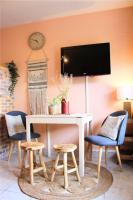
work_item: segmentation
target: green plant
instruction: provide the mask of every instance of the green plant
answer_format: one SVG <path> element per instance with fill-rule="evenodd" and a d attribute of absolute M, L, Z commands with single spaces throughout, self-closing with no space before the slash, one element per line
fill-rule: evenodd
<path fill-rule="evenodd" d="M 61 95 L 57 95 L 56 97 L 52 97 L 54 98 L 50 101 L 49 102 L 48 104 L 52 106 L 53 106 L 57 105 L 61 103 L 62 97 Z"/>
<path fill-rule="evenodd" d="M 7 64 L 7 67 L 9 71 L 11 84 L 10 85 L 8 89 L 9 89 L 10 93 L 10 95 L 13 95 L 16 83 L 17 83 L 19 75 L 18 72 L 18 70 L 15 63 L 12 61 L 11 62 Z"/>

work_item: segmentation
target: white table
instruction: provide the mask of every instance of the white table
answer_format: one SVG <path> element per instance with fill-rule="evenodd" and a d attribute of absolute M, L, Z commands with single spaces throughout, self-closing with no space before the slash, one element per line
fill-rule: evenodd
<path fill-rule="evenodd" d="M 84 156 L 84 146 L 85 128 L 85 123 L 87 126 L 87 132 L 88 134 L 91 129 L 91 127 L 92 115 L 88 114 L 82 114 L 78 113 L 80 114 L 60 115 L 62 114 L 56 115 L 27 115 L 26 118 L 26 126 L 27 140 L 29 141 L 31 140 L 30 135 L 30 125 L 31 123 L 44 124 L 74 124 L 78 125 L 79 131 L 79 170 L 80 176 L 84 176 L 84 163 L 85 165 Z M 47 126 L 47 135 L 48 153 L 49 158 L 51 155 L 51 143 L 50 145 L 51 140 L 50 135 L 49 126 Z"/>

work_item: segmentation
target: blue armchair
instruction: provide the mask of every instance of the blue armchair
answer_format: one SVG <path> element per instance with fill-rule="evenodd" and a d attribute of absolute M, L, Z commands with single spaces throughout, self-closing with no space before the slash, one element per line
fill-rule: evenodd
<path fill-rule="evenodd" d="M 26 140 L 26 132 L 19 132 L 21 133 L 17 133 L 11 136 L 9 136 L 10 142 L 9 153 L 8 158 L 8 162 L 10 159 L 12 154 L 13 148 L 15 143 L 17 143 L 18 149 L 18 162 L 20 167 L 21 165 L 21 142 L 25 140 Z M 27 114 L 23 112 L 19 111 L 11 111 L 7 113 L 6 114 L 6 115 L 15 116 L 16 116 L 20 115 L 24 126 L 26 130 L 26 116 Z M 31 125 L 31 139 L 35 139 L 37 141 L 40 136 L 40 134 L 35 132 L 34 132 L 32 124 Z M 8 124 L 7 125 L 8 127 Z"/>
<path fill-rule="evenodd" d="M 99 147 L 99 154 L 98 165 L 98 169 L 97 176 L 99 180 L 100 174 L 100 168 L 101 164 L 102 152 L 103 147 L 105 147 L 105 162 L 106 160 L 106 152 L 108 147 L 110 146 L 114 146 L 116 150 L 118 161 L 121 168 L 122 168 L 121 160 L 120 158 L 119 149 L 118 147 L 123 144 L 125 136 L 126 128 L 128 117 L 128 112 L 123 110 L 124 111 L 120 111 L 114 112 L 109 116 L 115 117 L 124 115 L 124 118 L 120 124 L 119 129 L 118 127 L 118 132 L 117 139 L 115 140 L 113 140 L 107 137 L 97 134 L 98 135 L 93 135 L 86 137 L 85 136 L 85 141 L 95 145 L 98 145 Z M 103 121 L 102 126 L 105 123 L 107 118 Z"/>

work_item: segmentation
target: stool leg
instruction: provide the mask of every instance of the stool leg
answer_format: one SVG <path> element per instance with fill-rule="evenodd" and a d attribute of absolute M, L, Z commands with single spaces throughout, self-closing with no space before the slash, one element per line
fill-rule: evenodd
<path fill-rule="evenodd" d="M 36 157 L 37 156 L 36 153 L 37 155 L 36 151 L 33 151 L 33 162 L 34 166 L 33 164 L 34 168 L 37 166 Z M 34 142 L 38 142 L 38 138 L 36 138 L 32 140 L 36 141 Z"/>
<path fill-rule="evenodd" d="M 67 166 L 67 153 L 64 153 L 63 163 L 64 165 L 64 186 L 66 190 L 68 187 L 68 179 Z"/>
<path fill-rule="evenodd" d="M 20 169 L 21 167 L 21 141 L 19 141 L 17 142 L 18 152 L 18 162 Z"/>
<path fill-rule="evenodd" d="M 31 150 L 29 151 L 30 163 L 30 183 L 33 184 L 33 151 Z"/>
<path fill-rule="evenodd" d="M 22 176 L 24 168 L 25 168 L 25 164 L 26 156 L 27 153 L 25 149 L 23 151 L 23 155 L 21 167 L 21 176 Z"/>
<path fill-rule="evenodd" d="M 55 181 L 54 180 L 55 175 L 56 171 L 56 167 L 58 166 L 59 156 L 60 154 L 58 152 L 55 162 L 53 172 L 51 178 L 51 182 Z"/>
<path fill-rule="evenodd" d="M 77 163 L 75 157 L 74 152 L 70 152 L 72 153 L 72 161 L 73 159 L 74 166 L 76 169 L 76 175 L 79 182 L 81 181 L 80 178 L 79 174 L 78 169 Z"/>
<path fill-rule="evenodd" d="M 36 159 L 37 155 L 37 152 L 35 151 L 33 152 L 34 162 L 34 167 L 38 166 L 37 165 Z M 33 139 L 36 141 L 34 142 L 38 142 L 38 138 Z"/>
<path fill-rule="evenodd" d="M 46 168 L 44 160 L 42 153 L 42 149 L 40 149 L 39 152 L 40 162 L 43 168 L 44 175 L 47 179 L 48 178 L 47 171 L 46 173 Z"/>
<path fill-rule="evenodd" d="M 37 165 L 36 158 L 36 151 L 33 151 L 33 163 L 34 169 Z"/>

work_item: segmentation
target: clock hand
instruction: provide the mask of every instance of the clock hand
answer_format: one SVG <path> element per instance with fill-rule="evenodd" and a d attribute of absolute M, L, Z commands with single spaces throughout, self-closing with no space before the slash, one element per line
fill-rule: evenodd
<path fill-rule="evenodd" d="M 35 41 L 37 43 L 39 43 L 38 40 L 34 39 L 32 40 Z"/>

